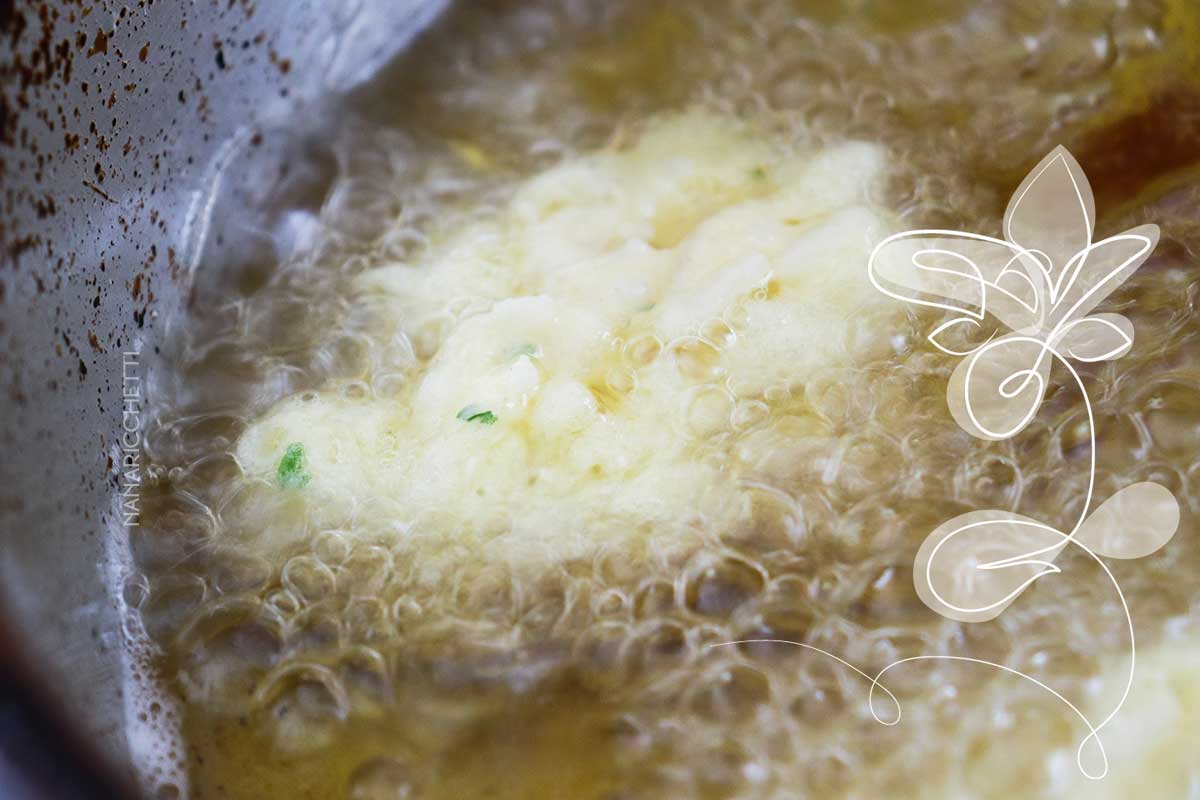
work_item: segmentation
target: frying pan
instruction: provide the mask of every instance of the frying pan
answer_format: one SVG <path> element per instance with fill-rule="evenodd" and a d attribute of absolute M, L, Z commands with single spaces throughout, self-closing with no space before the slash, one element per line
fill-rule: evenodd
<path fill-rule="evenodd" d="M 4 205 L 0 220 L 0 443 L 0 673 L 8 692 L 0 708 L 0 742 L 13 741 L 1 766 L 18 770 L 42 797 L 135 796 L 155 789 L 134 767 L 165 745 L 137 729 L 138 703 L 124 692 L 132 673 L 140 671 L 122 579 L 137 502 L 127 505 L 141 465 L 135 455 L 158 348 L 188 303 L 208 302 L 204 290 L 250 252 L 263 254 L 262 225 L 245 223 L 293 164 L 294 151 L 262 146 L 262 131 L 287 119 L 320 118 L 309 110 L 329 107 L 395 56 L 445 5 L 444 0 L 274 0 L 90 2 L 0 2 L 0 168 Z"/>

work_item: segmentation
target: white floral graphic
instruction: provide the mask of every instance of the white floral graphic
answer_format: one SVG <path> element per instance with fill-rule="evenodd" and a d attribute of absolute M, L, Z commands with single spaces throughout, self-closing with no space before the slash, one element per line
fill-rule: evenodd
<path fill-rule="evenodd" d="M 912 303 L 962 314 L 938 326 L 928 337 L 942 352 L 972 357 L 961 363 L 951 379 L 948 396 L 952 413 L 965 430 L 984 439 L 1005 439 L 1019 432 L 1034 417 L 1040 404 L 1052 358 L 1091 362 L 1120 358 L 1133 345 L 1133 330 L 1129 319 L 1117 314 L 1087 315 L 1142 264 L 1159 239 L 1156 225 L 1144 225 L 1097 242 L 1092 241 L 1095 213 L 1091 189 L 1079 165 L 1065 148 L 1057 147 L 1030 173 L 1014 194 L 1004 217 L 1004 239 L 947 230 L 913 230 L 894 235 L 879 243 L 870 259 L 869 270 L 872 283 L 887 295 Z M 1013 332 L 963 352 L 942 344 L 943 335 L 957 326 L 980 327 L 988 313 Z"/>
<path fill-rule="evenodd" d="M 1158 240 L 1158 227 L 1147 224 L 1093 243 L 1095 208 L 1090 187 L 1079 165 L 1066 149 L 1059 146 L 1038 164 L 1013 195 L 1004 217 L 1004 239 L 942 230 L 909 231 L 889 237 L 878 245 L 869 261 L 870 278 L 881 291 L 910 303 L 963 313 L 938 326 L 928 337 L 943 352 L 964 356 L 948 382 L 948 403 L 953 416 L 963 429 L 980 438 L 998 440 L 1018 434 L 1035 416 L 1044 395 L 1052 361 L 1064 365 L 1076 381 L 1091 422 L 1091 408 L 1085 385 L 1069 361 L 1093 362 L 1119 358 L 1133 346 L 1133 327 L 1125 316 L 1109 313 L 1086 316 L 1142 264 Z M 1137 558 L 1159 549 L 1174 533 L 1180 516 L 1174 496 L 1156 483 L 1138 483 L 1121 490 L 1088 516 L 1094 487 L 1095 428 L 1089 424 L 1091 469 L 1082 515 L 1068 534 L 1018 514 L 995 510 L 971 512 L 942 524 L 926 540 L 916 558 L 917 589 L 927 606 L 961 622 L 992 619 L 1040 576 L 1058 572 L 1053 558 L 1071 542 L 1106 558 Z M 988 313 L 1013 331 L 961 352 L 945 346 L 939 338 L 956 325 L 980 326 Z"/>
<path fill-rule="evenodd" d="M 1135 653 L 1132 623 L 1120 588 L 1100 558 L 1138 558 L 1154 552 L 1172 538 L 1180 521 L 1177 501 L 1165 487 L 1147 481 L 1123 488 L 1092 511 L 1096 456 L 1095 425 L 1086 386 L 1070 361 L 1093 362 L 1121 358 L 1133 345 L 1134 331 L 1128 318 L 1114 313 L 1088 314 L 1142 264 L 1158 241 L 1158 226 L 1146 225 L 1094 242 L 1094 199 L 1085 175 L 1069 152 L 1060 145 L 1029 173 L 1012 197 L 1004 216 L 1003 239 L 947 230 L 916 230 L 893 235 L 876 246 L 868 266 L 872 283 L 887 295 L 915 304 L 959 314 L 932 330 L 928 339 L 945 353 L 965 356 L 952 374 L 947 391 L 949 409 L 960 426 L 975 437 L 996 441 L 1016 435 L 1034 418 L 1041 404 L 1053 362 L 1067 368 L 1082 397 L 1089 421 L 1090 459 L 1087 493 L 1075 526 L 1068 533 L 1004 509 L 972 511 L 949 520 L 930 533 L 915 556 L 914 579 L 919 596 L 933 610 L 956 621 L 975 622 L 995 618 L 1036 580 L 1061 571 L 1053 561 L 1070 543 L 1082 549 L 1104 569 L 1120 597 L 1128 625 L 1131 655 Z M 1103 777 L 1108 764 L 1096 733 L 1119 711 L 1125 695 L 1112 713 L 1095 725 L 1064 699 L 1091 731 L 1077 753 L 1080 769 L 1090 777 Z M 961 351 L 945 345 L 941 339 L 955 326 L 981 327 L 988 314 L 1012 331 Z M 1084 762 L 1084 749 L 1093 741 L 1100 762 L 1090 769 Z M 1133 659 L 1124 695 L 1132 685 Z"/>
<path fill-rule="evenodd" d="M 1132 686 L 1137 656 L 1132 619 L 1121 588 L 1102 558 L 1132 559 L 1154 553 L 1174 535 L 1181 517 L 1177 501 L 1167 488 L 1146 481 L 1123 488 L 1092 510 L 1096 465 L 1095 423 L 1085 383 L 1071 362 L 1095 362 L 1120 358 L 1133 346 L 1133 325 L 1122 314 L 1090 313 L 1143 263 L 1158 241 L 1158 226 L 1146 225 L 1094 242 L 1094 198 L 1084 173 L 1068 151 L 1060 146 L 1047 155 L 1016 189 L 1004 216 L 1003 239 L 951 230 L 913 230 L 890 236 L 877 246 L 867 264 L 871 281 L 882 292 L 906 302 L 955 314 L 928 334 L 930 342 L 947 354 L 963 356 L 948 382 L 947 401 L 955 421 L 971 435 L 996 442 L 1017 435 L 1037 415 L 1055 361 L 1068 371 L 1081 396 L 1089 421 L 1090 459 L 1087 489 L 1077 521 L 1067 532 L 1008 510 L 976 510 L 946 521 L 928 535 L 915 556 L 914 584 L 924 603 L 942 616 L 968 623 L 994 619 L 1038 579 L 1062 572 L 1053 562 L 1069 544 L 1078 547 L 1100 567 L 1113 586 L 1125 618 L 1131 658 L 1124 690 L 1114 708 L 1096 723 L 1048 684 L 1003 664 L 962 656 L 928 655 L 898 659 L 871 676 L 835 654 L 805 643 L 785 642 L 831 658 L 869 682 L 868 706 L 876 720 L 888 726 L 900 722 L 900 704 L 881 679 L 902 665 L 941 660 L 968 662 L 999 670 L 1037 685 L 1065 705 L 1088 731 L 1075 753 L 1078 767 L 1087 778 L 1100 779 L 1108 773 L 1108 760 L 1098 732 L 1117 715 Z M 958 333 L 980 332 L 990 318 L 1011 332 L 991 335 L 981 344 L 956 349 L 945 341 Z M 885 719 L 875 708 L 876 691 L 882 692 L 895 709 Z"/>

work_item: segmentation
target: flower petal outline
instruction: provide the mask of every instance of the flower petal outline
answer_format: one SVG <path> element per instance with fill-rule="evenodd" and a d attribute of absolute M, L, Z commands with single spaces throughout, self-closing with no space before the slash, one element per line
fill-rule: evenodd
<path fill-rule="evenodd" d="M 1027 333 L 1019 332 L 988 340 L 955 367 L 947 384 L 947 403 L 952 416 L 963 430 L 979 439 L 998 441 L 1016 435 L 1030 423 L 1039 409 L 1049 382 L 1052 354 L 1044 341 Z"/>
<path fill-rule="evenodd" d="M 1037 262 L 1051 288 L 1050 296 L 1052 300 L 1058 296 L 1067 263 L 1073 256 L 1091 245 L 1095 222 L 1095 205 L 1090 185 L 1080 165 L 1064 146 L 1058 145 L 1031 170 L 1013 193 L 1004 215 L 1003 230 L 1005 239 L 1018 247 L 1039 255 Z"/>
<path fill-rule="evenodd" d="M 1156 224 L 1144 224 L 1089 245 L 1071 258 L 1052 297 L 1049 321 L 1056 327 L 1085 316 L 1131 276 L 1146 260 L 1158 242 L 1160 230 Z"/>
<path fill-rule="evenodd" d="M 887 237 L 875 247 L 868 261 L 868 275 L 874 286 L 884 294 L 907 303 L 952 312 L 982 320 L 989 312 L 1012 330 L 1041 326 L 1048 311 L 1048 285 L 1034 255 L 1003 240 L 981 235 L 938 229 L 904 231 Z"/>

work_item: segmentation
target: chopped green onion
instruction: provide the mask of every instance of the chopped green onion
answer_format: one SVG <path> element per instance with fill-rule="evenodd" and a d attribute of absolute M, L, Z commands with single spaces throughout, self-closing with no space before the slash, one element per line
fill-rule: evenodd
<path fill-rule="evenodd" d="M 525 343 L 513 349 L 510 354 L 510 359 L 515 359 L 521 356 L 527 356 L 534 357 L 537 353 L 537 347 L 533 344 L 529 343 Z"/>
<path fill-rule="evenodd" d="M 466 422 L 475 422 L 488 425 L 491 425 L 498 421 L 498 417 L 489 410 L 480 407 L 476 405 L 468 405 L 458 412 L 457 418 Z"/>
<path fill-rule="evenodd" d="M 279 463 L 277 471 L 277 479 L 282 488 L 301 488 L 307 485 L 311 480 L 311 475 L 304 470 L 304 446 L 300 443 L 293 443 L 288 445 Z"/>

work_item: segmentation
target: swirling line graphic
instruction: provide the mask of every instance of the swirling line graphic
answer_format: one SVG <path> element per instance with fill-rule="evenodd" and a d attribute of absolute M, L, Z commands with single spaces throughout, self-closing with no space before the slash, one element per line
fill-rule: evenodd
<path fill-rule="evenodd" d="M 1003 239 L 951 230 L 929 229 L 906 231 L 888 237 L 874 249 L 867 266 L 872 284 L 882 292 L 900 301 L 955 314 L 928 334 L 929 341 L 945 354 L 963 357 L 948 380 L 947 401 L 954 420 L 970 435 L 995 442 L 1017 435 L 1037 416 L 1054 362 L 1068 370 L 1087 414 L 1090 458 L 1087 489 L 1078 518 L 1068 532 L 1004 509 L 967 512 L 941 524 L 925 538 L 914 559 L 914 582 L 918 595 L 932 611 L 966 624 L 994 619 L 1036 581 L 1062 571 L 1053 562 L 1068 545 L 1079 548 L 1102 568 L 1119 599 L 1129 640 L 1130 662 L 1124 689 L 1112 710 L 1095 722 L 1060 693 L 1033 677 L 999 663 L 959 656 L 930 655 L 898 659 L 871 676 L 832 653 L 803 643 L 755 638 L 712 646 L 754 642 L 787 643 L 828 656 L 869 681 L 868 709 L 885 726 L 900 722 L 900 703 L 881 681 L 892 669 L 908 662 L 942 660 L 975 663 L 1016 675 L 1050 693 L 1078 716 L 1088 731 L 1076 751 L 1076 764 L 1085 778 L 1105 778 L 1109 764 L 1099 732 L 1118 714 L 1132 688 L 1136 665 L 1134 626 L 1124 594 L 1103 558 L 1133 559 L 1155 552 L 1174 536 L 1180 517 L 1178 502 L 1167 488 L 1148 481 L 1122 488 L 1093 510 L 1097 448 L 1093 411 L 1085 383 L 1071 362 L 1092 363 L 1120 358 L 1133 346 L 1133 325 L 1126 317 L 1113 313 L 1088 314 L 1139 268 L 1158 242 L 1158 226 L 1146 224 L 1094 242 L 1095 207 L 1090 185 L 1077 161 L 1059 145 L 1032 170 L 1015 192 L 1003 216 Z M 956 327 L 980 329 L 988 314 L 1012 332 L 961 351 L 942 341 Z M 896 710 L 887 720 L 874 709 L 876 690 L 883 690 Z M 1085 750 L 1091 745 L 1099 762 L 1091 769 L 1085 762 Z"/>

